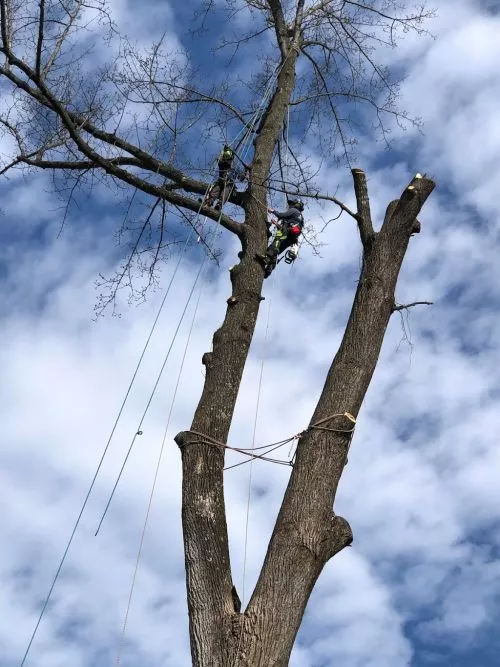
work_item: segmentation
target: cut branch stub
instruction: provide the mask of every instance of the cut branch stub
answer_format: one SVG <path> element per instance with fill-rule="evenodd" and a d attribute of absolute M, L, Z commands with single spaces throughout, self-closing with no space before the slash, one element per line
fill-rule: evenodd
<path fill-rule="evenodd" d="M 417 216 L 426 200 L 432 192 L 435 186 L 434 181 L 420 174 L 416 174 L 397 202 L 391 202 L 387 210 L 382 231 L 390 235 L 396 232 L 395 226 L 402 227 L 408 235 L 420 231 L 420 224 L 416 226 Z"/>
<path fill-rule="evenodd" d="M 354 187 L 357 205 L 357 213 L 356 218 L 358 222 L 359 233 L 364 247 L 368 245 L 374 234 L 372 222 L 369 198 L 365 172 L 360 169 L 356 168 L 351 170 L 354 183 Z"/>

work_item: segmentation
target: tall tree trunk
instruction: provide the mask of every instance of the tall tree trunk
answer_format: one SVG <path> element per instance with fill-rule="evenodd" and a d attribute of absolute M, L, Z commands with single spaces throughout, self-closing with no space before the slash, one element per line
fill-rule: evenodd
<path fill-rule="evenodd" d="M 192 657 L 195 667 L 211 667 L 229 665 L 237 638 L 233 631 L 235 608 L 231 575 L 223 487 L 224 451 L 209 445 L 193 431 L 225 443 L 227 439 L 244 368 L 254 331 L 259 309 L 263 279 L 263 269 L 255 260 L 255 253 L 264 251 L 267 240 L 266 183 L 276 143 L 280 135 L 285 114 L 295 83 L 296 50 L 291 50 L 284 59 L 277 80 L 276 91 L 267 108 L 255 146 L 251 183 L 245 202 L 246 216 L 242 234 L 243 254 L 241 262 L 231 270 L 232 293 L 223 324 L 213 335 L 213 350 L 202 357 L 206 372 L 204 387 L 190 430 L 179 434 L 176 438 L 182 452 L 183 479 L 182 496 L 182 516 Z"/>

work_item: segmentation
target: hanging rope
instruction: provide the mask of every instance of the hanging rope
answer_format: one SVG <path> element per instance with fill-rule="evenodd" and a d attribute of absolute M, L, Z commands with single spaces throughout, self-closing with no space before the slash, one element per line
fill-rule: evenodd
<path fill-rule="evenodd" d="M 141 352 L 112 428 L 90 484 L 62 555 L 42 607 L 21 662 L 20 667 L 24 666 L 26 660 L 41 622 L 51 598 L 55 586 L 57 582 L 85 510 L 117 427 L 145 355 L 158 322 L 186 249 L 195 232 L 192 227 L 181 251 L 173 272 L 146 340 Z"/>
<path fill-rule="evenodd" d="M 192 286 L 182 313 L 158 374 L 135 433 L 132 439 L 123 462 L 112 490 L 96 530 L 95 537 L 98 533 L 111 503 L 134 444 L 137 437 L 142 434 L 141 428 L 147 414 L 152 401 L 155 394 L 178 333 L 193 294 L 199 279 L 206 260 L 206 254 L 200 266 Z"/>
<path fill-rule="evenodd" d="M 158 457 L 143 526 L 138 550 L 129 594 L 124 619 L 117 652 L 115 667 L 119 667 L 124 644 L 125 636 L 133 595 L 147 528 L 158 476 L 163 456 L 167 434 L 183 370 L 186 357 L 200 303 L 203 290 L 203 281 L 200 288 L 189 330 L 175 386 L 170 406 L 166 424 Z"/>

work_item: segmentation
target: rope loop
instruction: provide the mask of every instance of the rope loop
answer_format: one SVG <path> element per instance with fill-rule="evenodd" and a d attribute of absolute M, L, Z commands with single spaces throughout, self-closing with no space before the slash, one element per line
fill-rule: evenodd
<path fill-rule="evenodd" d="M 349 439 L 348 450 L 356 424 L 356 418 L 348 412 L 342 413 L 336 413 L 319 420 L 305 429 L 283 440 L 256 447 L 249 448 L 233 447 L 204 433 L 194 430 L 187 430 L 182 433 L 186 435 L 190 434 L 196 436 L 198 439 L 187 442 L 182 438 L 177 442 L 180 448 L 190 445 L 203 444 L 210 445 L 222 451 L 229 450 L 242 454 L 248 458 L 248 460 L 223 468 L 227 470 L 247 463 L 251 460 L 259 459 L 265 461 L 282 465 L 294 466 L 295 453 L 290 460 L 275 459 L 267 456 L 272 452 L 290 443 L 292 450 L 295 443 L 304 435 L 312 430 L 318 430 L 337 433 L 346 433 L 352 435 Z M 338 429 L 321 425 L 337 417 L 339 417 L 346 417 L 352 424 L 352 428 L 346 429 Z M 260 454 L 253 453 L 257 450 L 267 450 Z"/>

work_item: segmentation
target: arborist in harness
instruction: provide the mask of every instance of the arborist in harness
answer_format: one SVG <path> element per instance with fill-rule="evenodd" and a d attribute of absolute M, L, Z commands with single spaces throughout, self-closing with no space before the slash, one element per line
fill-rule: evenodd
<path fill-rule="evenodd" d="M 230 146 L 226 144 L 219 156 L 218 163 L 219 175 L 217 180 L 211 187 L 205 199 L 205 204 L 212 207 L 217 200 L 214 208 L 219 211 L 226 202 L 235 186 L 235 179 L 244 180 L 249 167 L 243 163 Z M 233 167 L 233 163 L 235 156 L 241 161 L 245 169 L 245 173 L 239 173 Z"/>
<path fill-rule="evenodd" d="M 265 255 L 256 254 L 256 257 L 264 267 L 266 279 L 272 273 L 278 262 L 278 256 L 286 250 L 289 250 L 285 256 L 285 263 L 292 263 L 298 254 L 298 240 L 302 232 L 304 221 L 302 213 L 304 206 L 303 202 L 297 198 L 291 198 L 287 200 L 289 208 L 284 212 L 279 212 L 272 209 L 268 209 L 280 222 L 273 222 L 277 228 L 274 238 L 268 247 Z"/>

